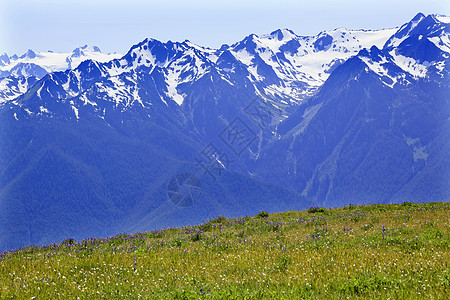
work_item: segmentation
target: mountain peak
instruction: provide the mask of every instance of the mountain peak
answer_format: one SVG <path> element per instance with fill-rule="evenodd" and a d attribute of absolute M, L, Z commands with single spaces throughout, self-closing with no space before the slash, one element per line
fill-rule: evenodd
<path fill-rule="evenodd" d="M 259 36 L 253 33 L 245 37 L 243 41 L 254 41 L 259 38 Z"/>
<path fill-rule="evenodd" d="M 76 57 L 87 56 L 88 53 L 101 53 L 101 52 L 100 48 L 96 46 L 92 46 L 84 45 L 73 50 L 72 53 L 71 57 Z"/>
<path fill-rule="evenodd" d="M 293 39 L 291 38 L 295 36 L 295 34 L 292 30 L 288 29 L 284 28 L 286 29 L 278 29 L 272 32 L 271 32 L 269 36 L 276 38 L 280 41 L 284 40 L 285 39 Z"/>
<path fill-rule="evenodd" d="M 426 17 L 425 16 L 423 13 L 419 12 L 411 21 L 412 22 L 417 22 L 421 20 L 421 19 Z"/>
<path fill-rule="evenodd" d="M 422 13 L 418 13 L 412 20 L 405 24 L 401 26 L 397 32 L 387 41 L 384 47 L 386 48 L 390 48 L 399 46 L 403 41 L 409 37 L 414 35 L 418 36 L 420 35 L 426 37 L 433 37 L 438 36 L 446 32 L 449 33 L 449 28 L 448 23 L 450 19 L 449 17 L 430 14 L 426 16 Z"/>
<path fill-rule="evenodd" d="M 86 51 L 95 52 L 100 52 L 101 54 L 101 52 L 100 48 L 96 46 L 91 46 L 85 45 L 82 47 L 80 48 Z"/>
<path fill-rule="evenodd" d="M 246 36 L 243 40 L 231 46 L 233 47 L 235 51 L 239 51 L 245 49 L 251 53 L 255 53 L 254 52 L 256 48 L 256 41 L 257 41 L 259 37 L 255 34 L 251 34 L 247 36 Z"/>
<path fill-rule="evenodd" d="M 0 66 L 3 66 L 10 63 L 10 59 L 8 55 L 5 53 L 4 53 L 0 55 Z"/>
<path fill-rule="evenodd" d="M 22 59 L 27 58 L 32 59 L 36 58 L 36 54 L 33 50 L 29 49 L 27 52 L 20 57 Z"/>

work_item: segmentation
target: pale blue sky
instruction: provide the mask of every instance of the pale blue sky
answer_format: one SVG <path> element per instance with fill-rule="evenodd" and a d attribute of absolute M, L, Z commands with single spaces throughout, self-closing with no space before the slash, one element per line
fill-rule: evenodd
<path fill-rule="evenodd" d="M 261 34 L 268 33 L 278 28 L 288 28 L 300 35 L 315 35 L 321 31 L 342 27 L 353 29 L 375 29 L 395 27 L 407 22 L 418 12 L 450 15 L 450 6 L 446 0 L 374 1 L 367 2 L 361 1 L 282 0 L 274 1 L 255 0 L 243 1 L 229 0 L 159 1 L 129 0 L 125 1 L 105 0 L 0 0 L 0 53 L 6 52 L 10 55 L 23 53 L 29 48 L 38 51 L 70 51 L 79 46 L 86 44 L 99 46 L 103 52 L 125 52 L 133 45 L 147 37 L 163 40 L 182 41 L 186 39 L 201 45 L 216 48 L 225 43 L 233 43 L 252 33 Z"/>

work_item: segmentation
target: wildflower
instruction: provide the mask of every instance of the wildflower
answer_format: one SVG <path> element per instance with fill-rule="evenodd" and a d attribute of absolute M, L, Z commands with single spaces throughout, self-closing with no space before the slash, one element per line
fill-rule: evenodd
<path fill-rule="evenodd" d="M 382 232 L 382 236 L 384 239 L 386 232 L 386 230 L 385 225 L 382 225 L 382 229 L 381 227 Z"/>

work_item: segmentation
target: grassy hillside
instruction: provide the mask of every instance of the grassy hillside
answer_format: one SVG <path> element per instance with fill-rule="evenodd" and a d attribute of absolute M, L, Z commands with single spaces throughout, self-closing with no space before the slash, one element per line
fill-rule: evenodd
<path fill-rule="evenodd" d="M 197 226 L 100 239 L 94 238 L 77 242 L 69 239 L 61 243 L 43 247 L 34 246 L 0 254 L 0 298 L 42 299 L 71 298 L 89 299 L 100 298 L 225 299 L 298 299 L 302 298 L 323 299 L 361 298 L 424 299 L 445 299 L 450 293 L 449 202 L 417 204 L 354 206 L 328 210 L 312 208 L 308 211 L 296 211 L 268 215 L 262 212 L 258 216 L 235 219 L 218 218 Z"/>

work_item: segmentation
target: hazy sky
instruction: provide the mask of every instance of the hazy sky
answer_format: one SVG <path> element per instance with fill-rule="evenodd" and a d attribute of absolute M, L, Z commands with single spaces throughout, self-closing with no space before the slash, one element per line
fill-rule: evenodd
<path fill-rule="evenodd" d="M 106 0 L 0 0 L 0 53 L 6 52 L 10 55 L 23 53 L 28 49 L 39 51 L 53 50 L 58 51 L 70 51 L 79 46 L 86 44 L 99 46 L 103 52 L 125 52 L 133 45 L 147 37 L 163 40 L 182 41 L 187 39 L 194 43 L 215 48 L 224 43 L 233 43 L 251 33 L 264 34 L 279 28 L 288 28 L 300 35 L 315 35 L 321 31 L 342 27 L 350 29 L 378 29 L 398 26 L 410 20 L 418 12 L 450 15 L 450 0 L 415 0 L 403 1 L 383 0 L 366 2 L 362 1 L 280 0 L 276 1 L 254 0 L 228 0 L 162 1 L 128 0 L 124 1 Z"/>

